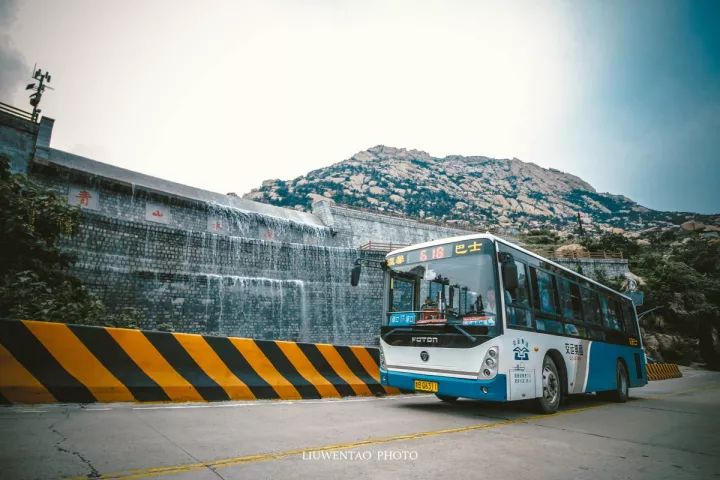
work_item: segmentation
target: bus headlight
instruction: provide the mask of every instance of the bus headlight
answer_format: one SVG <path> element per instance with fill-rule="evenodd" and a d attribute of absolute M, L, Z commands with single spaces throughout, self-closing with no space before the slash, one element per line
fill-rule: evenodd
<path fill-rule="evenodd" d="M 478 378 L 483 379 L 488 379 L 494 377 L 497 373 L 498 367 L 499 347 L 495 346 L 489 348 L 485 356 L 484 356 L 482 369 L 478 375 Z"/>

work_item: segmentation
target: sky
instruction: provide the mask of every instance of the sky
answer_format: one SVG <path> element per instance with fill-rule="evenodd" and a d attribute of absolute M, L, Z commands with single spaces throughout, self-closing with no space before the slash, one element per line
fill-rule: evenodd
<path fill-rule="evenodd" d="M 0 0 L 0 101 L 29 109 L 25 87 L 35 63 L 52 73 L 52 88 L 42 99 L 43 114 L 55 119 L 52 147 L 211 191 L 245 193 L 270 178 L 290 179 L 350 157 L 355 153 L 378 144 L 424 150 L 434 156 L 457 154 L 520 159 L 575 174 L 603 192 L 622 194 L 652 209 L 720 213 L 720 2 L 712 0 L 457 1 L 229 0 L 186 1 Z"/>

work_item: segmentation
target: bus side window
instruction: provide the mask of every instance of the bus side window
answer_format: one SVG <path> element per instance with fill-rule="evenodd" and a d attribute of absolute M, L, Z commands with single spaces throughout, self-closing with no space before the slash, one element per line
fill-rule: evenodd
<path fill-rule="evenodd" d="M 561 312 L 563 317 L 565 335 L 585 337 L 585 330 L 582 321 L 582 310 L 579 286 L 564 278 L 558 276 L 557 283 L 559 300 Z"/>
<path fill-rule="evenodd" d="M 597 340 L 605 340 L 605 333 L 602 327 L 602 323 L 599 306 L 599 302 L 597 293 L 587 288 L 582 287 L 581 290 L 581 294 L 584 320 L 585 320 L 588 330 L 588 337 Z"/>
<path fill-rule="evenodd" d="M 582 321 L 582 310 L 579 286 L 563 278 L 558 278 L 558 288 L 563 317 L 571 321 Z"/>
<path fill-rule="evenodd" d="M 587 337 L 587 333 L 583 321 L 583 317 L 582 300 L 579 286 L 571 282 L 570 291 L 573 313 L 573 322 L 577 329 L 577 336 L 583 337 Z"/>
<path fill-rule="evenodd" d="M 512 290 L 508 290 L 505 296 L 507 324 L 528 328 L 532 328 L 532 319 L 530 310 L 527 269 L 526 265 L 516 260 L 518 287 Z"/>
<path fill-rule="evenodd" d="M 605 295 L 601 295 L 600 298 L 601 309 L 603 316 L 603 322 L 605 327 L 611 330 L 617 331 L 621 331 L 620 321 L 618 317 L 619 312 L 618 311 L 617 301 L 614 299 L 608 299 Z"/>
<path fill-rule="evenodd" d="M 555 315 L 558 313 L 557 309 L 556 294 L 552 275 L 546 272 L 533 269 L 534 274 L 535 300 L 535 308 L 544 313 L 547 313 Z"/>
<path fill-rule="evenodd" d="M 544 271 L 531 268 L 531 276 L 533 280 L 534 293 L 533 298 L 534 307 L 537 311 L 536 320 L 536 327 L 538 331 L 545 331 L 551 333 L 563 333 L 563 328 L 562 323 L 554 318 L 558 316 L 557 298 L 557 294 L 553 275 Z"/>
<path fill-rule="evenodd" d="M 630 337 L 638 338 L 636 323 L 636 319 L 632 304 L 626 300 L 622 300 L 622 308 L 625 330 L 626 334 Z"/>
<path fill-rule="evenodd" d="M 621 308 L 621 301 L 617 299 L 613 299 L 611 302 L 615 313 L 614 329 L 625 332 L 625 321 L 622 309 Z"/>
<path fill-rule="evenodd" d="M 584 318 L 587 323 L 594 324 L 600 324 L 600 319 L 599 315 L 597 294 L 591 290 L 582 287 L 581 292 Z"/>

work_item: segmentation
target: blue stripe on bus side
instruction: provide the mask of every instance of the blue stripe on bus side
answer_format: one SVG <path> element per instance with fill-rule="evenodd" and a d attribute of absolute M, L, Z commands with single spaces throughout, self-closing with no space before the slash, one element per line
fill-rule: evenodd
<path fill-rule="evenodd" d="M 616 388 L 616 367 L 618 359 L 622 358 L 627 368 L 630 385 L 632 387 L 638 387 L 647 384 L 647 377 L 644 371 L 645 367 L 643 351 L 639 348 L 593 341 L 590 347 L 589 376 L 585 392 L 591 392 L 611 390 Z M 641 361 L 641 368 L 640 375 L 638 375 L 634 354 L 639 354 Z"/>

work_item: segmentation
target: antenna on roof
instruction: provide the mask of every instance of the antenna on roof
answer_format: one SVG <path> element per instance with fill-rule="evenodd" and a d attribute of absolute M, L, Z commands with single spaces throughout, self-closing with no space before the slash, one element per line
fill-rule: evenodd
<path fill-rule="evenodd" d="M 30 95 L 29 103 L 33 108 L 32 117 L 32 121 L 37 122 L 41 110 L 39 106 L 42 96 L 46 88 L 51 89 L 46 83 L 50 83 L 51 79 L 51 76 L 49 72 L 44 72 L 40 69 L 37 68 L 37 63 L 33 68 L 32 78 L 38 81 L 38 83 L 31 83 L 26 86 L 26 90 L 31 90 L 35 92 Z"/>

